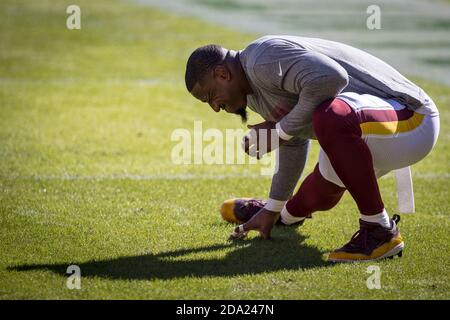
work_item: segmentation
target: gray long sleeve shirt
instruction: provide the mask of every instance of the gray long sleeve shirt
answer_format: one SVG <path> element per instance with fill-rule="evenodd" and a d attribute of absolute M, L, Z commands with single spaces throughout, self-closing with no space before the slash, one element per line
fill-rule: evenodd
<path fill-rule="evenodd" d="M 413 110 L 426 106 L 429 102 L 422 89 L 407 79 L 385 62 L 363 51 L 341 43 L 314 38 L 290 36 L 266 36 L 252 42 L 243 50 L 239 52 L 239 58 L 253 91 L 247 98 L 249 108 L 261 115 L 265 120 L 276 122 L 277 132 L 282 139 L 290 141 L 280 147 L 278 170 L 273 177 L 268 206 L 269 210 L 279 211 L 286 200 L 290 198 L 303 170 L 308 152 L 308 139 L 315 139 L 312 123 L 312 115 L 316 107 L 322 102 L 337 95 L 341 92 L 355 92 L 361 94 L 370 94 L 383 98 L 394 99 Z"/>

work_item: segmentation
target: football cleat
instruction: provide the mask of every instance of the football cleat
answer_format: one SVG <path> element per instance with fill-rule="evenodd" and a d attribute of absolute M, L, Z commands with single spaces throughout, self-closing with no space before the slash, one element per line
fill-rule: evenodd
<path fill-rule="evenodd" d="M 225 201 L 222 205 L 220 211 L 222 218 L 227 221 L 231 223 L 240 224 L 244 223 L 251 219 L 256 213 L 266 205 L 266 201 L 258 199 L 248 198 L 233 198 Z"/>
<path fill-rule="evenodd" d="M 248 221 L 265 206 L 267 202 L 265 200 L 250 198 L 234 198 L 225 201 L 222 205 L 220 211 L 222 217 L 225 221 L 236 224 L 242 224 Z M 304 222 L 304 220 L 299 221 L 299 222 L 291 224 L 291 226 L 301 226 Z M 277 219 L 276 225 L 286 226 L 282 223 L 281 219 Z"/>
<path fill-rule="evenodd" d="M 373 261 L 388 258 L 392 259 L 395 256 L 402 257 L 402 251 L 404 247 L 404 243 L 399 231 L 397 225 L 401 217 L 395 214 L 391 220 L 391 228 L 386 228 L 376 223 L 367 222 L 360 219 L 360 229 L 354 234 L 349 242 L 341 248 L 330 253 L 327 261 L 336 262 Z"/>

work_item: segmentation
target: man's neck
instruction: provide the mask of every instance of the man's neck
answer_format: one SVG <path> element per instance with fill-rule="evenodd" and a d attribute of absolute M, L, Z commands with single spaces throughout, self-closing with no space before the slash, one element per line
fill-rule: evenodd
<path fill-rule="evenodd" d="M 229 59 L 229 63 L 233 66 L 234 71 L 245 94 L 253 94 L 253 91 L 247 78 L 246 74 L 239 57 L 239 53 L 237 51 L 229 50 L 227 59 Z"/>

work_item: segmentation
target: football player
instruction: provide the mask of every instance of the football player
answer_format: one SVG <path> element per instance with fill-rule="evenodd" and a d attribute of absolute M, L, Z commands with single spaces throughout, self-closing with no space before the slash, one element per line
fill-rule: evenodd
<path fill-rule="evenodd" d="M 436 143 L 439 131 L 439 113 L 431 98 L 419 87 L 407 79 L 388 64 L 364 51 L 341 43 L 319 39 L 293 36 L 265 36 L 251 43 L 243 50 L 233 51 L 214 44 L 197 48 L 188 59 L 185 76 L 187 89 L 196 98 L 208 104 L 216 112 L 222 110 L 240 115 L 245 122 L 247 107 L 261 115 L 267 121 L 250 127 L 257 131 L 274 129 L 278 137 L 279 155 L 278 171 L 273 175 L 268 201 L 253 199 L 230 199 L 223 204 L 221 212 L 226 220 L 241 223 L 232 233 L 232 238 L 244 237 L 250 230 L 257 230 L 265 238 L 269 238 L 272 227 L 277 220 L 286 225 L 300 223 L 317 211 L 329 210 L 337 204 L 347 189 L 360 210 L 360 228 L 344 246 L 330 253 L 328 259 L 336 262 L 345 261 L 375 260 L 402 254 L 404 243 L 398 229 L 399 215 L 389 218 L 376 179 L 393 170 L 408 167 L 424 158 Z M 317 139 L 321 148 L 317 165 L 311 174 L 306 177 L 296 194 L 292 194 L 304 168 L 308 152 L 310 139 Z M 273 137 L 268 134 L 263 146 L 273 147 L 269 143 Z M 247 140 L 244 147 L 249 151 L 249 144 Z M 261 142 L 255 146 L 257 150 L 262 146 Z"/>

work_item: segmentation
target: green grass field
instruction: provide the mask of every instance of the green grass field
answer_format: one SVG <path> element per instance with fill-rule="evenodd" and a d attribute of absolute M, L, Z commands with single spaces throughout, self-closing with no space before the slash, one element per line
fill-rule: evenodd
<path fill-rule="evenodd" d="M 174 143 L 169 138 L 175 128 L 193 129 L 194 119 L 211 128 L 244 128 L 236 116 L 213 113 L 186 92 L 183 79 L 186 58 L 195 47 L 208 43 L 218 43 L 236 49 L 242 48 L 257 35 L 239 33 L 194 19 L 174 16 L 128 2 L 77 0 L 82 12 L 81 30 L 67 30 L 66 23 L 68 1 L 27 1 L 5 0 L 0 5 L 0 299 L 353 299 L 450 299 L 450 294 L 449 147 L 450 137 L 446 130 L 450 120 L 450 88 L 415 79 L 434 99 L 441 111 L 441 135 L 435 150 L 423 161 L 413 167 L 417 214 L 402 217 L 400 225 L 406 244 L 403 258 L 372 263 L 332 265 L 326 262 L 323 254 L 344 244 L 358 227 L 358 210 L 349 195 L 332 211 L 317 214 L 300 228 L 275 228 L 272 241 L 264 241 L 252 233 L 247 241 L 232 243 L 226 241 L 232 227 L 220 219 L 218 208 L 224 199 L 240 196 L 267 197 L 271 179 L 258 176 L 259 166 L 173 165 L 170 156 Z M 379 181 L 388 211 L 396 213 L 395 179 L 390 176 Z M 66 269 L 71 263 L 81 267 L 81 290 L 68 290 Z M 378 265 L 381 271 L 381 290 L 369 290 L 366 285 L 369 265 Z M 310 172 L 318 156 L 315 143 L 305 173 Z M 258 121 L 258 117 L 252 113 L 250 123 Z"/>

